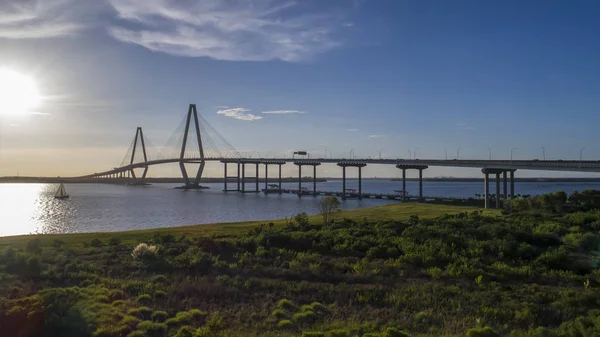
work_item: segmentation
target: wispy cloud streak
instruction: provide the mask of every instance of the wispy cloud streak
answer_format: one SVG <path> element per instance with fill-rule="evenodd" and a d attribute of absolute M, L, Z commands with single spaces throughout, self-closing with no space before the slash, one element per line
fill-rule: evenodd
<path fill-rule="evenodd" d="M 263 111 L 262 114 L 303 114 L 307 113 L 305 111 L 293 110 L 273 110 L 271 111 Z"/>
<path fill-rule="evenodd" d="M 233 118 L 240 120 L 252 121 L 261 119 L 264 118 L 247 112 L 251 111 L 251 110 L 244 108 L 231 108 L 227 109 L 224 109 L 217 111 L 217 115 L 218 114 Z"/>
<path fill-rule="evenodd" d="M 85 28 L 83 22 L 83 14 L 92 8 L 98 7 L 95 4 L 88 7 L 83 7 L 80 1 L 72 0 L 2 0 L 0 3 L 0 38 L 17 39 L 31 39 L 46 38 L 73 35 Z"/>
<path fill-rule="evenodd" d="M 149 50 L 182 56 L 197 57 L 208 57 L 221 60 L 242 61 L 263 61 L 268 60 L 301 61 L 339 46 L 341 42 L 336 37 L 342 18 L 339 11 L 314 12 L 308 4 L 292 1 L 284 3 L 267 0 L 242 1 L 206 0 L 198 1 L 140 0 L 108 0 L 125 24 L 110 27 L 109 31 L 112 36 L 121 41 L 141 45 Z M 349 10 L 352 6 L 341 0 L 336 6 Z"/>

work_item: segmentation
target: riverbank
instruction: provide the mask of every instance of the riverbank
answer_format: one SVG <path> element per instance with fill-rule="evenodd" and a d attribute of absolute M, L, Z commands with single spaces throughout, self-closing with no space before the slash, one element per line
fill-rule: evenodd
<path fill-rule="evenodd" d="M 341 212 L 334 222 L 324 225 L 318 216 L 298 216 L 291 220 L 195 226 L 129 232 L 24 236 L 0 238 L 0 335 L 11 336 L 209 336 L 360 337 L 431 336 L 578 336 L 590 334 L 597 329 L 600 288 L 600 275 L 595 270 L 594 258 L 598 241 L 596 224 L 600 222 L 600 212 L 503 214 L 463 207 L 405 203 Z"/>

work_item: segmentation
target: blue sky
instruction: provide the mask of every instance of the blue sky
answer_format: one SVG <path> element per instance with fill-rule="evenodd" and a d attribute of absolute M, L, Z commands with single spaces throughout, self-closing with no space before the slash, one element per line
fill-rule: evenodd
<path fill-rule="evenodd" d="M 4 0 L 0 4 L 0 66 L 33 77 L 46 97 L 37 114 L 18 118 L 3 117 L 0 136 L 0 175 L 75 175 L 99 171 L 120 164 L 138 126 L 143 126 L 147 137 L 157 146 L 164 144 L 183 118 L 189 103 L 196 103 L 207 120 L 238 150 L 255 155 L 305 149 L 317 156 L 327 150 L 335 156 L 348 156 L 352 148 L 357 157 L 377 156 L 380 149 L 384 157 L 408 157 L 409 149 L 421 158 L 455 157 L 460 147 L 460 158 L 502 158 L 508 158 L 513 147 L 515 159 L 541 158 L 544 145 L 547 158 L 578 159 L 582 146 L 584 159 L 600 158 L 596 127 L 600 121 L 600 38 L 600 4 L 596 1 L 444 1 L 358 0 L 296 1 L 240 0 L 236 1 L 100 0 Z M 431 169 L 426 175 L 478 176 L 477 170 Z M 368 175 L 396 175 L 395 169 L 369 168 Z M 176 175 L 176 168 L 151 169 L 151 175 Z M 335 167 L 324 169 L 325 175 L 337 175 Z M 217 166 L 208 173 L 221 173 Z"/>

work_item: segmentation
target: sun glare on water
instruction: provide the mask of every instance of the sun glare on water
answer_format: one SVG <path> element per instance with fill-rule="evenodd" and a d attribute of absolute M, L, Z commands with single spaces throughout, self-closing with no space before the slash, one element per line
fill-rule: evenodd
<path fill-rule="evenodd" d="M 39 105 L 41 101 L 41 97 L 38 90 L 37 85 L 33 79 L 14 71 L 0 68 L 0 116 L 20 116 L 32 113 Z"/>

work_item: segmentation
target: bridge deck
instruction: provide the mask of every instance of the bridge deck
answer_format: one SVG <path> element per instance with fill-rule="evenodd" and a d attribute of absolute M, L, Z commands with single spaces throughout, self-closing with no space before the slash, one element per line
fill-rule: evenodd
<path fill-rule="evenodd" d="M 270 163 L 274 161 L 290 163 L 300 163 L 304 161 L 308 163 L 318 162 L 323 163 L 349 163 L 360 162 L 368 164 L 399 165 L 422 165 L 448 167 L 483 168 L 494 168 L 518 170 L 545 170 L 560 171 L 583 172 L 600 172 L 600 161 L 548 160 L 449 160 L 427 159 L 415 159 L 411 160 L 403 159 L 350 159 L 342 158 L 338 159 L 326 158 L 301 159 L 293 158 L 239 158 L 235 159 L 227 158 L 205 158 L 204 160 L 209 162 L 212 161 L 218 162 L 227 161 L 231 163 L 232 161 Z M 135 163 L 110 170 L 80 177 L 78 178 L 91 177 L 97 177 L 117 173 L 125 172 L 133 169 L 169 163 L 178 163 L 182 161 L 178 157 L 174 159 L 161 159 Z M 182 162 L 189 163 L 198 162 L 201 158 L 185 158 Z"/>

